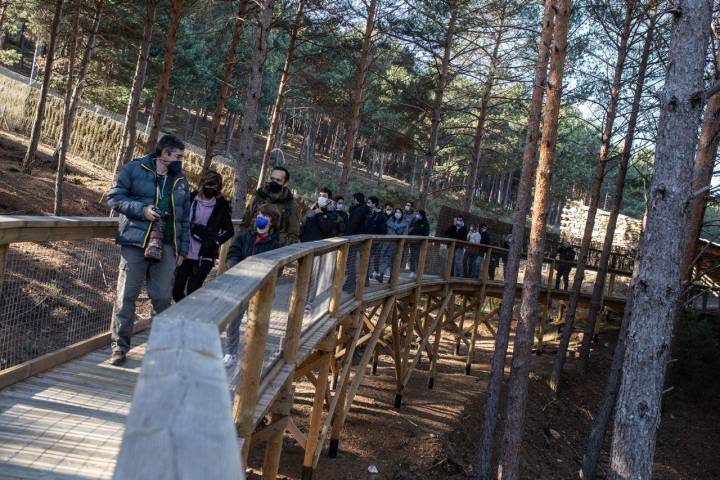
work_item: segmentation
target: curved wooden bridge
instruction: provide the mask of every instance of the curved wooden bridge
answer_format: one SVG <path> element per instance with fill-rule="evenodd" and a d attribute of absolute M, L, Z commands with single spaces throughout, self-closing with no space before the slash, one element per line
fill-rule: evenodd
<path fill-rule="evenodd" d="M 0 478 L 235 479 L 242 478 L 249 449 L 266 441 L 262 478 L 276 479 L 284 435 L 288 434 L 305 449 L 303 478 L 310 478 L 324 448 L 331 457 L 338 453 L 344 423 L 365 373 L 383 351 L 393 359 L 396 381 L 395 407 L 401 406 L 405 390 L 422 356 L 428 357 L 428 387 L 435 385 L 441 335 L 450 335 L 466 353 L 466 373 L 470 373 L 481 322 L 490 327 L 504 283 L 493 279 L 494 264 L 506 251 L 488 245 L 478 279 L 452 275 L 454 251 L 467 245 L 443 238 L 358 236 L 294 245 L 250 258 L 211 280 L 206 286 L 155 317 L 149 335 L 143 331 L 150 325 L 147 307 L 140 306 L 134 347 L 124 368 L 109 366 L 109 329 L 119 251 L 113 244 L 117 221 L 105 218 L 3 217 L 0 226 Z M 557 261 L 547 258 L 537 348 L 541 348 L 554 310 L 568 294 L 552 288 Z M 306 377 L 316 386 L 308 430 L 300 432 L 291 415 L 295 383 Z M 222 361 L 224 330 L 248 306 L 238 367 L 225 370 Z M 612 269 L 604 307 L 621 312 L 630 272 Z M 365 278 L 385 258 L 392 267 L 384 283 Z M 588 283 L 580 302 L 589 302 L 593 274 L 590 266 Z"/>

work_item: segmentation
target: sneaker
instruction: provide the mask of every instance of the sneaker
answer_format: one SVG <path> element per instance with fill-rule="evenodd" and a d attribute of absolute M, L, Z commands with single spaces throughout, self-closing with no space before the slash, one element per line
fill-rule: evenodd
<path fill-rule="evenodd" d="M 230 354 L 226 354 L 223 359 L 223 363 L 226 368 L 233 366 L 237 361 L 237 355 Z"/>
<path fill-rule="evenodd" d="M 383 275 L 382 273 L 378 275 L 377 278 L 376 278 L 379 283 L 383 283 L 384 279 L 384 273 Z"/>
<path fill-rule="evenodd" d="M 410 272 L 409 277 L 411 280 L 415 280 L 416 278 L 416 273 L 414 272 Z"/>
<path fill-rule="evenodd" d="M 306 303 L 304 308 L 304 312 L 307 314 L 311 313 L 313 308 L 311 303 Z"/>
<path fill-rule="evenodd" d="M 110 361 L 111 365 L 116 366 L 122 366 L 126 361 L 126 353 L 120 350 L 116 350 L 112 352 L 112 353 Z"/>

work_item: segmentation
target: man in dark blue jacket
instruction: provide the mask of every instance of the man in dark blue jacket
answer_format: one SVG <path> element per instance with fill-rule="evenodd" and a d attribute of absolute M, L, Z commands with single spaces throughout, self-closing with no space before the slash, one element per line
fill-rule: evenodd
<path fill-rule="evenodd" d="M 156 152 L 134 160 L 123 167 L 119 172 L 115 183 L 108 193 L 108 205 L 120 215 L 116 241 L 121 247 L 117 295 L 111 334 L 113 351 L 111 361 L 113 365 L 121 365 L 125 363 L 127 352 L 130 348 L 135 316 L 135 304 L 144 283 L 147 279 L 147 291 L 153 306 L 153 315 L 170 306 L 174 270 L 181 264 L 188 252 L 190 241 L 189 223 L 190 203 L 190 193 L 187 180 L 182 171 L 182 160 L 184 153 L 184 144 L 173 135 L 165 135 L 158 143 Z"/>
<path fill-rule="evenodd" d="M 366 233 L 366 223 L 371 211 L 370 207 L 366 203 L 364 194 L 360 192 L 353 193 L 352 205 L 349 210 L 348 220 L 345 231 L 346 236 L 362 234 Z M 356 285 L 358 249 L 354 246 L 351 246 L 346 267 L 347 275 L 343 290 L 349 293 L 354 293 Z"/>

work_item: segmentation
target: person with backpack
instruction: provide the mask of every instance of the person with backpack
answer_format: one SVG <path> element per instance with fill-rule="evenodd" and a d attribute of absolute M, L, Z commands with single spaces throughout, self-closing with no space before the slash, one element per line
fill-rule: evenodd
<path fill-rule="evenodd" d="M 173 135 L 164 135 L 157 144 L 156 151 L 141 158 L 135 159 L 121 168 L 114 183 L 107 196 L 109 207 L 119 214 L 118 230 L 115 241 L 121 248 L 116 302 L 113 314 L 111 331 L 112 365 L 121 366 L 126 362 L 126 353 L 130 350 L 135 318 L 136 302 L 144 283 L 153 307 L 153 316 L 170 306 L 172 298 L 173 277 L 176 267 L 182 265 L 190 247 L 190 227 L 189 223 L 190 197 L 189 184 L 181 168 L 186 145 Z"/>
<path fill-rule="evenodd" d="M 393 258 L 397 250 L 397 245 L 396 241 L 386 242 L 382 251 L 382 259 L 378 274 L 374 277 L 382 284 L 384 280 L 385 273 L 389 271 L 388 276 L 392 275 Z M 403 210 L 396 208 L 386 223 L 386 235 L 399 236 L 407 235 L 408 229 L 408 225 L 404 219 Z"/>
<path fill-rule="evenodd" d="M 221 193 L 223 184 L 222 176 L 215 171 L 211 170 L 204 174 L 199 183 L 198 190 L 191 193 L 190 222 L 190 246 L 187 257 L 175 272 L 175 279 L 173 287 L 173 298 L 176 303 L 202 286 L 218 258 L 220 246 L 233 237 L 234 233 L 231 216 L 231 206 Z"/>
<path fill-rule="evenodd" d="M 559 289 L 561 278 L 563 282 L 563 290 L 568 290 L 569 286 L 569 275 L 572 269 L 576 253 L 572 246 L 564 240 L 560 245 L 557 251 L 557 257 L 559 261 L 557 264 L 557 271 L 555 283 L 555 289 Z"/>
<path fill-rule="evenodd" d="M 259 207 L 254 224 L 247 232 L 237 235 L 228 253 L 227 263 L 229 269 L 248 257 L 273 250 L 281 247 L 275 227 L 280 221 L 281 216 L 276 207 L 270 204 L 264 204 Z M 242 312 L 233 319 L 227 329 L 227 337 L 226 354 L 223 359 L 224 366 L 230 367 L 236 363 L 240 334 L 241 320 L 248 306 L 244 306 Z"/>

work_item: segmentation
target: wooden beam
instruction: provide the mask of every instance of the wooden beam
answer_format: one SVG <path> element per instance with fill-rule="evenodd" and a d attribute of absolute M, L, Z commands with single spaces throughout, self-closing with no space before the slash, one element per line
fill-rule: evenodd
<path fill-rule="evenodd" d="M 275 272 L 252 298 L 248 312 L 248 321 L 245 339 L 245 349 L 239 375 L 240 381 L 236 389 L 232 410 L 238 434 L 245 442 L 241 457 L 243 465 L 247 464 L 247 456 L 250 444 L 249 440 L 254 430 L 253 415 L 258 396 L 258 390 L 270 320 L 275 287 L 277 279 L 277 272 Z"/>
<path fill-rule="evenodd" d="M 313 475 L 315 454 L 317 450 L 323 412 L 323 407 L 326 397 L 329 370 L 331 361 L 333 356 L 331 347 L 330 351 L 325 352 L 325 362 L 321 365 L 316 384 L 316 389 L 311 413 L 303 464 L 302 476 L 302 480 L 311 480 Z"/>

